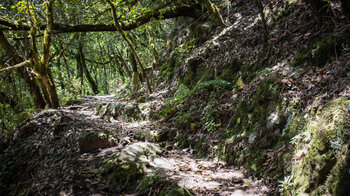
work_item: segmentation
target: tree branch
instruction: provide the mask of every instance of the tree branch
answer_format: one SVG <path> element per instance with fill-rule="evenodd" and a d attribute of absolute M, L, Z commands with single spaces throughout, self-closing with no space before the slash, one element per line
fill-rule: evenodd
<path fill-rule="evenodd" d="M 121 23 L 122 31 L 128 31 L 134 29 L 153 20 L 160 20 L 178 17 L 181 16 L 186 16 L 194 18 L 198 18 L 200 15 L 200 10 L 199 5 L 190 6 L 188 5 L 183 5 L 179 6 L 173 6 L 162 9 L 150 11 L 147 12 L 133 21 Z M 82 32 L 91 32 L 114 31 L 118 31 L 114 24 L 88 24 L 74 25 L 57 23 L 53 23 L 52 26 L 53 33 L 59 33 Z M 30 26 L 26 24 L 20 25 L 13 21 L 7 19 L 3 17 L 0 17 L 0 25 L 10 28 L 9 30 L 14 31 L 22 30 L 23 31 L 30 31 Z M 47 24 L 40 25 L 40 30 L 45 30 L 47 25 Z M 7 31 L 9 29 L 0 28 Z"/>
<path fill-rule="evenodd" d="M 2 69 L 0 69 L 0 73 L 14 70 L 18 68 L 23 67 L 31 63 L 31 61 L 29 60 L 27 60 L 18 64 L 14 65 L 13 66 Z"/>

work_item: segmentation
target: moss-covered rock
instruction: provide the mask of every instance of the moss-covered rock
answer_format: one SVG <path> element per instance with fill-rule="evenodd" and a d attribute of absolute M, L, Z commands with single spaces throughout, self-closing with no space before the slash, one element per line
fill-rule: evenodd
<path fill-rule="evenodd" d="M 140 195 L 149 195 L 170 196 L 188 196 L 192 195 L 185 187 L 181 187 L 174 182 L 167 180 L 163 177 L 157 176 L 148 176 L 143 178 L 141 182 L 137 185 L 136 190 Z"/>
<path fill-rule="evenodd" d="M 111 191 L 118 192 L 122 192 L 127 190 L 128 189 L 133 189 L 139 181 L 144 175 L 145 174 L 143 166 L 140 163 L 120 158 L 121 157 L 117 156 L 107 161 L 103 166 L 104 173 L 108 173 L 108 179 L 109 187 Z"/>
<path fill-rule="evenodd" d="M 114 157 L 105 162 L 102 168 L 104 174 L 106 174 L 109 182 L 109 187 L 113 189 L 113 191 L 118 193 L 130 191 L 135 191 L 142 195 L 191 195 L 188 190 L 179 186 L 174 182 L 167 180 L 163 177 L 154 175 L 156 172 L 149 173 L 146 177 L 146 166 L 149 166 L 149 161 L 159 158 L 159 154 L 162 152 L 158 145 L 146 142 L 137 142 L 139 143 L 134 143 L 127 146 L 118 154 Z"/>
<path fill-rule="evenodd" d="M 261 81 L 255 91 L 252 94 L 249 102 L 247 99 L 239 100 L 235 103 L 235 112 L 228 130 L 223 132 L 222 137 L 226 140 L 224 144 L 216 148 L 216 155 L 230 163 L 244 167 L 250 174 L 265 175 L 272 177 L 280 177 L 283 175 L 284 163 L 276 160 L 283 160 L 282 154 L 277 155 L 273 162 L 269 154 L 275 151 L 282 150 L 284 145 L 288 142 L 288 136 L 283 136 L 288 114 L 288 109 L 285 102 L 280 98 L 280 83 L 277 75 L 271 75 Z"/>
<path fill-rule="evenodd" d="M 96 109 L 96 113 L 100 116 L 102 116 L 111 117 L 116 119 L 120 118 L 126 121 L 132 122 L 133 121 L 139 120 L 144 118 L 138 104 L 134 104 L 116 103 L 103 103 L 99 105 L 98 105 Z"/>
<path fill-rule="evenodd" d="M 344 195 L 349 192 L 350 177 L 349 170 L 349 153 L 347 152 L 350 132 L 347 126 L 348 121 L 345 109 L 346 105 L 350 105 L 350 101 L 345 99 L 338 99 L 331 102 L 318 112 L 305 120 L 296 120 L 301 116 L 295 116 L 293 122 L 297 125 L 289 128 L 294 129 L 300 129 L 302 126 L 302 131 L 293 139 L 294 143 L 298 144 L 296 148 L 294 159 L 296 161 L 291 175 L 293 178 L 294 190 L 296 194 L 304 194 L 319 195 L 323 194 L 338 195 Z M 295 130 L 291 130 L 292 132 L 296 132 Z"/>

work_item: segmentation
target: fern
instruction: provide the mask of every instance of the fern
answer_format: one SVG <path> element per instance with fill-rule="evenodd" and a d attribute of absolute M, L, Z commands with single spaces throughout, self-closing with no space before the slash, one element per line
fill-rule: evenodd
<path fill-rule="evenodd" d="M 184 96 L 185 96 L 190 93 L 190 89 L 186 86 L 187 85 L 181 84 L 176 92 L 175 91 L 174 98 L 180 98 Z"/>

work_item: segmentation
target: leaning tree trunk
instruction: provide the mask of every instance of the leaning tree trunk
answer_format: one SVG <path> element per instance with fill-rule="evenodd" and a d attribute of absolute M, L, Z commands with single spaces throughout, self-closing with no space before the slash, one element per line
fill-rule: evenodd
<path fill-rule="evenodd" d="M 152 93 L 152 89 L 150 85 L 150 83 L 143 65 L 133 45 L 131 41 L 128 37 L 124 32 L 120 24 L 119 23 L 117 15 L 115 5 L 110 1 L 112 0 L 107 0 L 110 5 L 111 6 L 114 20 L 114 24 L 119 33 L 121 34 L 123 38 L 127 43 L 129 47 L 141 69 L 142 73 L 143 76 L 146 81 L 147 87 L 150 94 Z"/>

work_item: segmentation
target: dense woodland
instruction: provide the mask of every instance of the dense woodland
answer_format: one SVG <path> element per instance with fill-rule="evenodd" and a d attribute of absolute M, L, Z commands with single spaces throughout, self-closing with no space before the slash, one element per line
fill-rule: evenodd
<path fill-rule="evenodd" d="M 350 189 L 350 1 L 346 0 L 101 0 L 25 0 L 21 1 L 5 0 L 0 7 L 0 195 L 288 195 L 349 195 Z"/>

